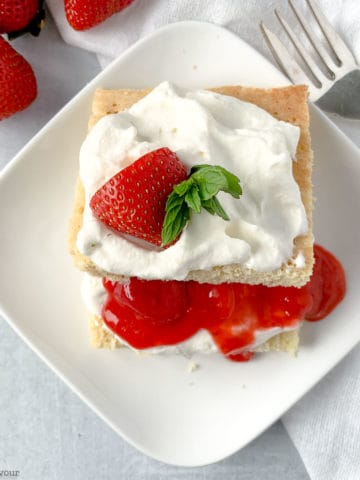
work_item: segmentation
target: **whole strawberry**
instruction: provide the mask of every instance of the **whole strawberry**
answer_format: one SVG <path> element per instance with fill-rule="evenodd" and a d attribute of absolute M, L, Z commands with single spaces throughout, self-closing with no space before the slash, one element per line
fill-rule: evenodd
<path fill-rule="evenodd" d="M 29 106 L 36 97 L 37 93 L 37 86 L 34 73 L 28 62 L 18 53 L 11 47 L 9 43 L 0 36 L 0 120 L 8 117 L 19 111 L 24 109 Z"/>
<path fill-rule="evenodd" d="M 165 215 L 165 207 L 167 199 L 175 186 L 187 178 L 187 173 L 185 168 L 174 152 L 165 147 L 151 152 L 143 156 L 111 178 L 95 193 L 90 202 L 90 206 L 96 218 L 118 232 L 126 233 L 159 246 L 162 244 L 161 233 Z"/>
<path fill-rule="evenodd" d="M 0 0 L 0 33 L 9 33 L 12 38 L 28 31 L 36 36 L 41 28 L 41 23 L 44 18 L 43 0 Z M 15 31 L 17 35 L 12 35 Z"/>
<path fill-rule="evenodd" d="M 132 3 L 133 0 L 64 0 L 65 11 L 68 22 L 75 30 L 85 30 L 93 27 L 102 22 L 115 13 L 119 12 Z"/>

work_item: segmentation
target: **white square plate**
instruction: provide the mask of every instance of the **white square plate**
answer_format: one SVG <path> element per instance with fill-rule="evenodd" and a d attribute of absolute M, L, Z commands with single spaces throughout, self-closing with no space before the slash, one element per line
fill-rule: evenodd
<path fill-rule="evenodd" d="M 314 181 L 316 198 L 315 229 L 317 241 L 335 253 L 347 271 L 348 291 L 345 301 L 323 322 L 303 327 L 300 353 L 296 359 L 280 354 L 257 355 L 250 363 L 233 363 L 216 354 L 193 359 L 202 367 L 193 373 L 187 373 L 188 360 L 180 356 L 140 357 L 126 350 L 112 352 L 91 349 L 88 343 L 87 314 L 81 302 L 79 293 L 80 273 L 74 269 L 66 248 L 68 218 L 72 207 L 74 185 L 78 170 L 78 151 L 85 134 L 93 92 L 98 85 L 107 88 L 152 86 L 166 79 L 185 87 L 206 87 L 230 84 L 265 86 L 284 85 L 287 81 L 275 68 L 249 46 L 228 31 L 212 25 L 196 22 L 186 22 L 167 26 L 131 48 L 97 77 L 60 112 L 20 153 L 2 175 L 0 186 L 0 263 L 2 270 L 0 285 L 2 311 L 13 327 L 24 339 L 99 415 L 132 444 L 145 453 L 164 462 L 187 466 L 198 466 L 220 460 L 246 445 L 280 416 L 331 369 L 360 339 L 360 237 L 357 218 L 360 210 L 360 153 L 317 109 L 311 108 L 312 134 L 315 157 Z"/>

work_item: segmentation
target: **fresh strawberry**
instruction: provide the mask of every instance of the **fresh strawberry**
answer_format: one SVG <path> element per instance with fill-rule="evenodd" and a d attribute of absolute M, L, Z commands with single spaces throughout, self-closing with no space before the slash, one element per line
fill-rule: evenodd
<path fill-rule="evenodd" d="M 93 213 L 97 219 L 118 232 L 129 234 L 159 246 L 162 244 L 161 234 L 165 213 L 165 207 L 167 199 L 175 186 L 187 178 L 187 173 L 185 167 L 174 153 L 165 147 L 146 154 L 111 178 L 95 193 L 90 202 Z"/>
<path fill-rule="evenodd" d="M 10 116 L 15 113 L 24 109 L 29 106 L 36 97 L 37 93 L 37 87 L 34 73 L 28 62 L 18 53 L 0 35 L 0 120 Z"/>
<path fill-rule="evenodd" d="M 107 18 L 120 11 L 132 3 L 133 0 L 64 0 L 65 10 L 66 16 L 69 23 L 75 30 L 85 30 L 91 28 L 107 19 Z"/>
<path fill-rule="evenodd" d="M 14 37 L 19 35 L 28 31 L 36 36 L 41 28 L 44 17 L 43 0 L 0 0 L 0 33 L 10 33 L 9 37 Z"/>

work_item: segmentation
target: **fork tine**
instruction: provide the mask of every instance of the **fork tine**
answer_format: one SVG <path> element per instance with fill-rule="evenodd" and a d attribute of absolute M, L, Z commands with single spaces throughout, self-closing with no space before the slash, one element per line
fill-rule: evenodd
<path fill-rule="evenodd" d="M 326 69 L 327 74 L 330 79 L 334 80 L 336 76 L 334 72 L 330 69 L 329 65 L 333 64 L 333 61 L 319 40 L 314 34 L 312 30 L 308 27 L 308 23 L 302 14 L 292 0 L 288 0 L 288 2 L 299 22 L 303 30 L 307 36 L 313 47 L 319 56 L 322 62 Z"/>
<path fill-rule="evenodd" d="M 269 47 L 275 59 L 283 71 L 284 71 L 294 84 L 309 84 L 309 78 L 306 76 L 297 63 L 290 55 L 287 49 L 274 33 L 265 26 L 263 22 L 260 23 L 260 28 Z"/>
<path fill-rule="evenodd" d="M 356 61 L 352 53 L 341 38 L 334 29 L 329 22 L 322 12 L 317 4 L 314 0 L 306 0 L 306 1 L 318 23 L 329 45 L 337 58 L 338 64 L 340 66 L 346 63 L 356 64 Z"/>
<path fill-rule="evenodd" d="M 275 13 L 280 23 L 283 27 L 290 39 L 296 49 L 302 58 L 313 77 L 315 81 L 317 87 L 321 88 L 322 84 L 321 79 L 322 75 L 323 77 L 322 73 L 317 66 L 314 61 L 301 44 L 297 38 L 293 31 L 285 20 L 275 8 Z"/>

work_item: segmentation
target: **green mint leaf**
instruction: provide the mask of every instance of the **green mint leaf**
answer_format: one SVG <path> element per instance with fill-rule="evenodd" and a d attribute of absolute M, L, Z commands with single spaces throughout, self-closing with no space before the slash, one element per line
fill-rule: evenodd
<path fill-rule="evenodd" d="M 191 167 L 190 174 L 199 172 L 198 177 L 202 178 L 207 176 L 209 172 L 216 170 L 219 174 L 220 172 L 223 174 L 222 185 L 221 191 L 222 190 L 229 193 L 237 199 L 242 194 L 242 190 L 239 182 L 239 178 L 235 175 L 230 172 L 223 167 L 219 166 L 215 166 L 206 164 L 202 164 Z"/>
<path fill-rule="evenodd" d="M 168 212 L 166 213 L 163 225 L 162 232 L 162 245 L 164 246 L 170 243 L 176 239 L 186 225 L 190 217 L 190 210 L 184 201 L 177 208 L 173 208 Z"/>
<path fill-rule="evenodd" d="M 166 202 L 166 211 L 162 231 L 162 245 L 167 245 L 176 239 L 186 225 L 190 218 L 192 209 L 197 213 L 201 213 L 201 208 L 205 208 L 210 214 L 219 216 L 226 221 L 230 219 L 216 197 L 219 191 L 223 191 L 238 199 L 242 192 L 239 178 L 224 168 L 219 166 L 204 164 L 192 167 L 189 178 L 174 187 Z"/>
<path fill-rule="evenodd" d="M 209 213 L 213 215 L 217 215 L 224 219 L 224 220 L 229 221 L 230 219 L 216 197 L 214 197 L 202 203 L 202 205 Z"/>
<path fill-rule="evenodd" d="M 185 196 L 186 194 L 190 189 L 193 186 L 194 182 L 192 178 L 190 177 L 174 187 L 174 192 L 175 192 L 180 196 Z"/>
<path fill-rule="evenodd" d="M 166 205 L 165 208 L 166 212 L 170 212 L 172 209 L 176 209 L 179 207 L 181 207 L 184 201 L 184 198 L 180 196 L 173 190 L 173 191 L 169 196 L 167 199 Z"/>
<path fill-rule="evenodd" d="M 230 193 L 234 198 L 239 198 L 242 193 L 242 189 L 239 182 L 239 178 L 238 177 L 227 170 L 225 168 L 218 166 L 217 168 L 221 170 L 226 180 L 226 186 L 221 189 L 225 192 Z"/>
<path fill-rule="evenodd" d="M 207 200 L 217 194 L 220 190 L 229 193 L 234 197 L 238 199 L 242 192 L 238 177 L 222 167 L 219 166 L 205 165 L 196 166 L 191 169 L 192 177 L 199 187 L 199 192 L 202 199 Z"/>
<path fill-rule="evenodd" d="M 202 200 L 207 200 L 216 195 L 222 188 L 227 186 L 226 179 L 223 172 L 212 166 L 205 166 L 201 169 L 200 169 L 191 176 L 198 186 L 200 196 Z"/>
<path fill-rule="evenodd" d="M 182 212 L 183 206 L 185 202 L 183 197 L 180 197 L 173 191 L 168 198 L 165 209 L 166 211 L 162 231 L 163 231 L 166 225 L 167 229 L 169 224 L 173 224 L 176 220 L 179 214 Z"/>
<path fill-rule="evenodd" d="M 194 184 L 188 191 L 185 196 L 185 201 L 190 209 L 194 210 L 196 213 L 200 213 L 201 209 L 201 200 L 197 186 Z"/>
<path fill-rule="evenodd" d="M 208 211 L 211 215 L 215 215 L 215 211 L 212 206 L 212 201 L 210 200 L 204 200 L 206 201 L 202 201 L 202 207 Z"/>

